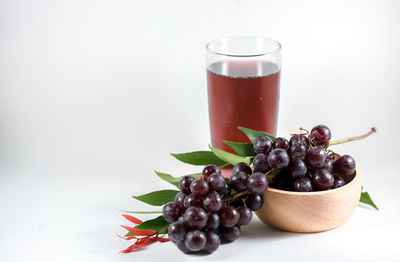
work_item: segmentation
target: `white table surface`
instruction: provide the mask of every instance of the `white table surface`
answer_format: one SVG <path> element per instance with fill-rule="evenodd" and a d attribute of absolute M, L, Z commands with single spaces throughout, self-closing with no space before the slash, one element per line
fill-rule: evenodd
<path fill-rule="evenodd" d="M 248 259 L 265 259 L 279 261 L 398 261 L 400 255 L 397 238 L 400 231 L 398 198 L 391 194 L 397 189 L 391 187 L 385 188 L 375 188 L 371 195 L 380 207 L 379 212 L 367 207 L 358 207 L 351 218 L 345 225 L 327 232 L 311 234 L 299 234 L 280 231 L 266 226 L 259 219 L 253 219 L 249 225 L 242 227 L 242 236 L 234 243 L 221 246 L 215 253 L 207 256 L 190 256 L 182 254 L 172 243 L 156 243 L 138 252 L 129 254 L 117 254 L 129 245 L 127 241 L 117 238 L 116 233 L 122 234 L 126 231 L 118 226 L 121 224 L 130 225 L 115 208 L 134 210 L 157 210 L 130 198 L 131 194 L 142 193 L 158 189 L 169 188 L 168 184 L 161 181 L 152 174 L 150 168 L 142 173 L 150 179 L 138 179 L 134 176 L 125 174 L 113 174 L 108 177 L 83 174 L 79 176 L 69 174 L 61 177 L 56 174 L 7 174 L 0 185 L 2 214 L 0 227 L 1 257 L 6 261 L 185 261 L 208 259 L 214 261 L 242 261 Z M 137 215 L 144 220 L 155 215 Z"/>

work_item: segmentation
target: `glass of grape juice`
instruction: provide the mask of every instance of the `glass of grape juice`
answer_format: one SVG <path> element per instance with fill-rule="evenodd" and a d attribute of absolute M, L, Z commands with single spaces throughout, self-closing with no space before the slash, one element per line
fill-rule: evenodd
<path fill-rule="evenodd" d="M 223 140 L 237 142 L 250 142 L 244 133 L 237 128 L 238 126 L 265 131 L 276 136 L 278 110 L 281 61 L 281 45 L 276 41 L 267 38 L 257 37 L 229 37 L 215 40 L 208 43 L 206 47 L 206 58 L 208 89 L 208 98 L 209 116 L 212 146 L 230 152 L 234 152 Z"/>

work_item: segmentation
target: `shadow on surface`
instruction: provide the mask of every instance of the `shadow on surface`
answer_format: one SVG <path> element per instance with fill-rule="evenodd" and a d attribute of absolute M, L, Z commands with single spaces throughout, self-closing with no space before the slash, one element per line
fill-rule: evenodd
<path fill-rule="evenodd" d="M 273 239 L 286 238 L 301 237 L 307 235 L 307 234 L 296 233 L 284 231 L 266 225 L 259 220 L 258 219 L 254 219 L 250 224 L 241 228 L 241 238 L 253 238 Z"/>

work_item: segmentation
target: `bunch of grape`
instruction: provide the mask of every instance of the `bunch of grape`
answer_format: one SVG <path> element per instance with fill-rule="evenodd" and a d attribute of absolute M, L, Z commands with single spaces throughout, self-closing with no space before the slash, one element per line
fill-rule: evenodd
<path fill-rule="evenodd" d="M 192 176 L 186 176 L 182 178 L 179 184 L 181 191 L 176 196 L 174 202 L 167 203 L 163 208 L 163 216 L 169 224 L 168 233 L 169 238 L 181 251 L 186 253 L 203 252 L 212 253 L 223 243 L 234 242 L 240 235 L 240 227 L 249 223 L 252 217 L 252 212 L 260 209 L 263 204 L 263 194 L 269 186 L 284 190 L 305 192 L 325 190 L 337 188 L 345 185 L 344 177 L 354 173 L 356 164 L 353 158 L 348 155 L 341 156 L 328 149 L 331 133 L 330 129 L 323 125 L 318 125 L 305 134 L 295 134 L 288 140 L 279 136 L 274 142 L 267 136 L 261 136 L 255 139 L 253 144 L 256 154 L 251 167 L 245 163 L 239 163 L 233 166 L 231 179 L 225 179 L 216 165 L 208 165 L 203 169 L 201 178 L 196 179 Z"/>
<path fill-rule="evenodd" d="M 253 161 L 253 167 L 256 172 L 268 173 L 271 179 L 270 183 L 272 187 L 284 190 L 306 192 L 333 189 L 343 186 L 346 183 L 342 177 L 353 174 L 356 166 L 355 161 L 350 155 L 341 155 L 327 149 L 331 136 L 331 132 L 329 128 L 324 125 L 318 125 L 305 134 L 296 134 L 291 137 L 289 141 L 282 137 L 277 138 L 273 143 L 268 136 L 260 136 L 253 142 L 254 149 L 257 154 Z"/>
<path fill-rule="evenodd" d="M 233 166 L 231 178 L 226 180 L 222 175 L 218 167 L 214 165 L 209 165 L 204 168 L 200 179 L 196 179 L 191 176 L 186 176 L 182 178 L 179 185 L 181 190 L 176 196 L 174 202 L 167 203 L 163 208 L 163 216 L 169 224 L 168 235 L 171 241 L 183 252 L 205 252 L 210 253 L 215 251 L 221 243 L 227 243 L 235 241 L 240 235 L 240 227 L 249 223 L 252 217 L 252 212 L 260 209 L 263 203 L 263 199 L 261 194 L 265 192 L 268 186 L 268 180 L 264 174 L 257 172 L 253 173 L 251 167 L 243 162 Z"/>

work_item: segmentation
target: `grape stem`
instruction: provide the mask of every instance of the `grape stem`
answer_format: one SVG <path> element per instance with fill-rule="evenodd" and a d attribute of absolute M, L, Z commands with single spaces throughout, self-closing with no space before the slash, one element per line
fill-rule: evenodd
<path fill-rule="evenodd" d="M 250 191 L 246 190 L 235 194 L 228 198 L 224 199 L 224 202 L 228 202 L 233 200 L 244 195 L 248 194 L 249 192 Z"/>
<path fill-rule="evenodd" d="M 157 235 L 162 234 L 163 234 L 163 233 L 167 228 L 168 230 L 169 225 L 168 223 L 165 227 L 158 232 L 157 231 Z"/>
<path fill-rule="evenodd" d="M 245 195 L 249 194 L 249 190 L 246 190 L 235 194 L 230 197 L 223 199 L 224 203 L 229 202 L 235 199 Z M 272 169 L 265 173 L 266 178 L 270 180 L 275 176 L 279 173 L 278 172 L 274 172 L 274 169 Z"/>
<path fill-rule="evenodd" d="M 342 156 L 341 155 L 329 149 L 325 150 L 329 153 L 333 154 L 334 155 L 338 158 Z"/>
<path fill-rule="evenodd" d="M 265 175 L 265 177 L 269 180 L 271 180 L 279 173 L 274 171 L 276 170 L 272 169 L 268 171 Z"/>
<path fill-rule="evenodd" d="M 372 127 L 370 131 L 363 135 L 351 137 L 337 140 L 331 141 L 328 144 L 328 146 L 340 144 L 352 141 L 359 140 L 363 139 L 371 135 L 372 134 L 377 132 L 377 128 L 376 127 Z"/>
<path fill-rule="evenodd" d="M 305 131 L 305 133 L 294 134 L 290 134 L 291 136 L 298 135 L 298 136 L 305 135 L 309 135 L 309 131 L 301 127 L 300 128 L 299 127 L 300 131 Z M 300 141 L 300 136 L 299 138 L 299 143 Z"/>

